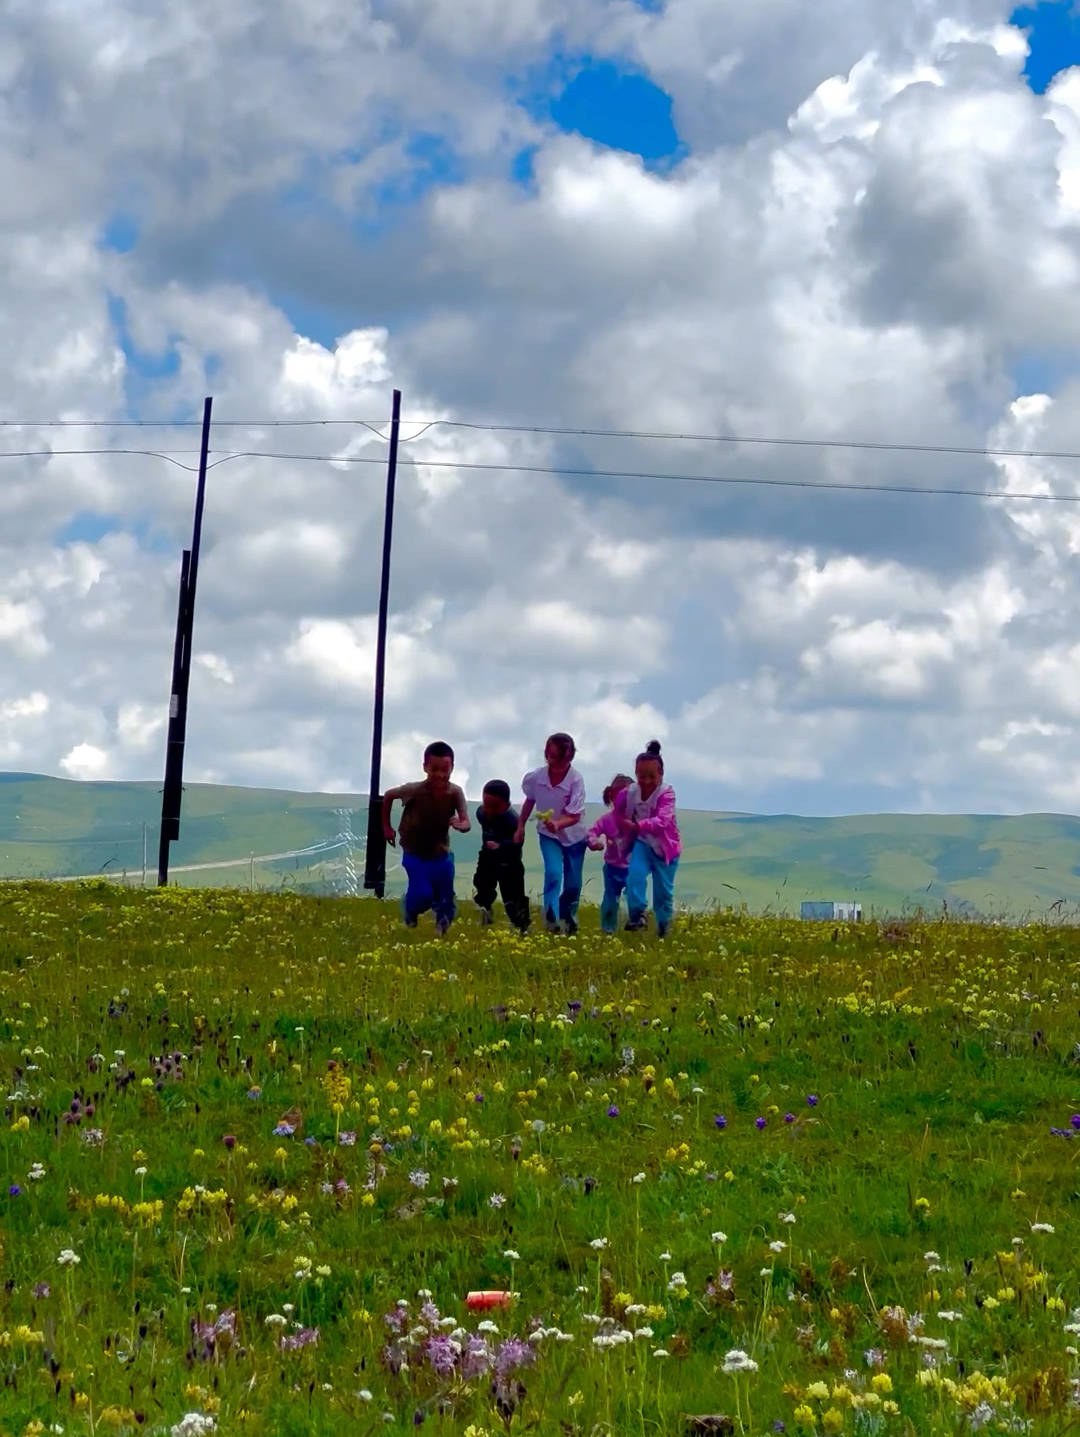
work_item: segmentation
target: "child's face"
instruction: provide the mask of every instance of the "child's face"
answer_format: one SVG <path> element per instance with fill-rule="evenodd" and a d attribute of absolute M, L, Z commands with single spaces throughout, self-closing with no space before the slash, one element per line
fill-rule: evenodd
<path fill-rule="evenodd" d="M 639 760 L 636 765 L 636 776 L 638 784 L 644 794 L 650 794 L 659 786 L 662 777 L 660 767 L 656 760 L 651 759 Z"/>
<path fill-rule="evenodd" d="M 505 814 L 510 806 L 508 801 L 500 795 L 495 795 L 488 793 L 483 793 L 482 807 L 485 814 L 490 817 L 499 817 Z"/>
<path fill-rule="evenodd" d="M 545 760 L 550 767 L 557 769 L 569 766 L 570 760 L 562 746 L 554 743 L 548 743 L 545 748 Z"/>
<path fill-rule="evenodd" d="M 424 770 L 431 785 L 436 788 L 443 788 L 448 785 L 453 769 L 453 761 L 448 757 L 430 757 L 424 761 Z"/>

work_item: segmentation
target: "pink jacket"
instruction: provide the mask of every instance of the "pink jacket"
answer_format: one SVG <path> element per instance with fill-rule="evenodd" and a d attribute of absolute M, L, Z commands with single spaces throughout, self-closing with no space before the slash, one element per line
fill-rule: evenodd
<path fill-rule="evenodd" d="M 621 790 L 616 796 L 614 806 L 606 811 L 589 831 L 588 839 L 605 838 L 607 842 L 604 855 L 604 864 L 619 868 L 626 868 L 629 864 L 630 852 L 633 846 L 633 839 L 623 832 L 619 822 L 626 817 L 625 808 L 626 794 L 628 790 Z"/>
<path fill-rule="evenodd" d="M 666 865 L 680 856 L 682 847 L 676 812 L 675 790 L 669 785 L 663 784 L 646 800 L 642 799 L 639 786 L 635 783 L 626 792 L 626 810 L 628 818 L 637 822 L 639 835 Z"/>

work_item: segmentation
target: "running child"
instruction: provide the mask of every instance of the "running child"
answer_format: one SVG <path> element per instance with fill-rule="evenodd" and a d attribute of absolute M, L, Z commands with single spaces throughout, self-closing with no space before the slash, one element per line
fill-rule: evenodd
<path fill-rule="evenodd" d="M 544 867 L 544 923 L 549 932 L 565 931 L 568 937 L 577 933 L 577 912 L 581 893 L 587 829 L 583 821 L 585 802 L 585 781 L 572 765 L 576 752 L 574 741 L 567 733 L 557 733 L 550 736 L 544 747 L 545 765 L 525 775 L 521 783 L 526 798 L 521 810 L 515 841 L 523 844 L 528 819 L 535 809 L 538 817 L 537 828 Z"/>
<path fill-rule="evenodd" d="M 476 814 L 482 838 L 474 880 L 475 900 L 481 911 L 482 924 L 493 922 L 492 908 L 499 891 L 509 921 L 523 933 L 528 931 L 530 920 L 529 901 L 525 891 L 525 873 L 521 846 L 516 841 L 518 815 L 510 804 L 511 794 L 509 785 L 504 780 L 493 780 L 484 785 L 481 805 Z"/>
<path fill-rule="evenodd" d="M 640 931 L 646 927 L 647 885 L 651 876 L 653 905 L 659 937 L 666 936 L 672 923 L 674 881 L 681 850 L 674 789 L 664 781 L 664 766 L 659 742 L 651 741 L 635 761 L 636 782 L 626 792 L 624 830 L 632 844 L 627 885 L 628 920 L 626 931 Z"/>
<path fill-rule="evenodd" d="M 587 842 L 591 849 L 604 851 L 603 877 L 604 889 L 600 912 L 600 924 L 603 932 L 612 935 L 617 933 L 620 901 L 627 884 L 630 851 L 634 840 L 625 830 L 625 792 L 635 782 L 626 774 L 617 774 L 604 791 L 603 800 L 608 810 L 589 830 Z"/>
<path fill-rule="evenodd" d="M 402 905 L 404 923 L 415 928 L 420 914 L 434 908 L 436 933 L 445 935 L 456 914 L 454 887 L 455 868 L 449 840 L 449 829 L 467 833 L 471 826 L 462 789 L 450 781 L 455 757 L 449 744 L 438 741 L 428 745 L 424 753 L 425 780 L 402 785 L 385 793 L 382 803 L 383 833 L 391 847 L 400 835 L 403 866 L 409 881 Z M 403 805 L 398 836 L 392 825 L 393 803 L 400 800 Z"/>

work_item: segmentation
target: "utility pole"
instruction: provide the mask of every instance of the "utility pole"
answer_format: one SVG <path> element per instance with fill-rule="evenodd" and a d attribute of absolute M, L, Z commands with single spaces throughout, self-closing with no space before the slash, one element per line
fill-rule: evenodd
<path fill-rule="evenodd" d="M 364 888 L 373 890 L 378 899 L 384 898 L 386 849 L 382 823 L 381 768 L 386 654 L 393 519 L 400 424 L 401 392 L 394 389 L 387 475 L 382 566 L 377 636 L 372 739 L 372 751 L 367 840 L 365 853 Z"/>
<path fill-rule="evenodd" d="M 142 885 L 145 889 L 147 874 L 147 825 L 145 821 L 142 824 Z"/>
<path fill-rule="evenodd" d="M 208 396 L 204 402 L 201 445 L 191 549 L 183 551 L 174 654 L 159 849 L 158 886 L 167 886 L 168 878 L 170 843 L 179 838 L 183 785 L 183 773 L 194 614 L 210 435 L 212 398 Z"/>

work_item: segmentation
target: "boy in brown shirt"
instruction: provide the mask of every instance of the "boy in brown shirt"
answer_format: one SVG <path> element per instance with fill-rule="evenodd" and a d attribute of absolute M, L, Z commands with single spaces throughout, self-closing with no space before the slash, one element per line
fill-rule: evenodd
<path fill-rule="evenodd" d="M 417 927 L 419 914 L 434 908 L 436 933 L 445 935 L 456 913 L 454 888 L 455 866 L 449 843 L 449 829 L 467 833 L 470 827 L 463 790 L 449 781 L 455 760 L 452 747 L 440 741 L 429 744 L 424 753 L 425 780 L 399 786 L 384 794 L 382 812 L 384 836 L 391 847 L 400 835 L 403 865 L 409 882 L 403 901 L 403 918 L 407 927 Z M 393 803 L 399 800 L 404 804 L 397 835 L 392 824 Z"/>

